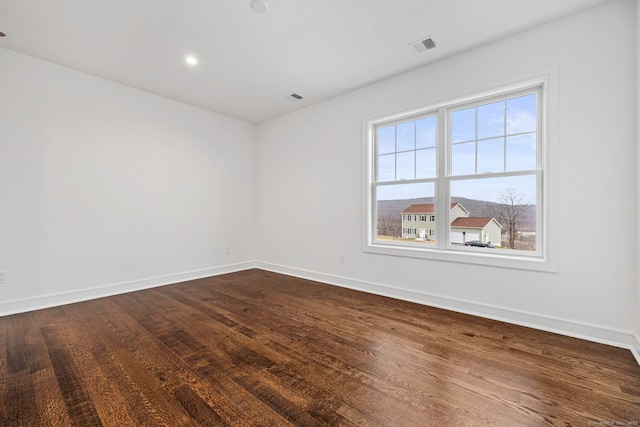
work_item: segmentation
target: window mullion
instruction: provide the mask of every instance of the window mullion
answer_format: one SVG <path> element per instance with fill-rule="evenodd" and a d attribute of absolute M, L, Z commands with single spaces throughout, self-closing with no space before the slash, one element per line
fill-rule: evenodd
<path fill-rule="evenodd" d="M 395 180 L 397 180 L 398 172 L 397 151 L 398 153 L 397 131 L 397 126 L 394 126 L 394 176 Z"/>
<path fill-rule="evenodd" d="M 436 213 L 437 211 L 436 222 L 436 237 L 437 247 L 442 250 L 446 249 L 447 233 L 448 212 L 447 208 L 449 195 L 445 177 L 450 174 L 450 147 L 447 145 L 450 138 L 450 133 L 449 124 L 447 118 L 447 109 L 443 107 L 438 110 L 437 117 L 436 146 L 438 163 L 437 174 L 438 180 L 435 195 Z"/>
<path fill-rule="evenodd" d="M 503 163 L 503 171 L 507 172 L 507 141 L 506 143 L 507 135 L 507 103 L 505 99 L 504 103 L 503 114 L 503 158 L 504 156 Z"/>
<path fill-rule="evenodd" d="M 416 179 L 417 177 L 417 126 L 415 122 L 414 121 L 413 132 L 413 151 L 414 155 L 413 157 L 414 161 L 413 168 L 413 178 Z"/>
<path fill-rule="evenodd" d="M 475 136 L 474 140 L 475 152 L 475 174 L 479 173 L 478 172 L 478 107 L 474 107 L 475 121 Z"/>

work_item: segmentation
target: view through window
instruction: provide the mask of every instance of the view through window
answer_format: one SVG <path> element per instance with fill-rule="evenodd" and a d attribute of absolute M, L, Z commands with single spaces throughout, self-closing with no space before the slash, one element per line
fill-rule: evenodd
<path fill-rule="evenodd" d="M 373 239 L 375 243 L 402 247 L 449 251 L 482 251 L 494 254 L 539 255 L 541 240 L 542 167 L 541 154 L 541 85 L 452 105 L 444 105 L 427 112 L 375 124 L 372 133 L 372 190 Z"/>

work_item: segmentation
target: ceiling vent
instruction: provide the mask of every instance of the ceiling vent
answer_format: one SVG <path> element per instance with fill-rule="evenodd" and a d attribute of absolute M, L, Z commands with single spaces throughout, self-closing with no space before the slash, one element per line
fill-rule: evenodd
<path fill-rule="evenodd" d="M 436 44 L 432 36 L 427 36 L 427 37 L 408 44 L 409 47 L 417 54 L 421 53 L 436 47 Z"/>
<path fill-rule="evenodd" d="M 291 93 L 287 98 L 292 101 L 295 102 L 302 100 L 303 98 L 302 96 L 296 93 Z"/>

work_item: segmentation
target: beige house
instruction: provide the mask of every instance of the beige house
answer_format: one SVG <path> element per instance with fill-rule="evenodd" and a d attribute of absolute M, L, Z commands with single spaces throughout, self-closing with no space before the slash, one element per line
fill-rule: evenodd
<path fill-rule="evenodd" d="M 435 239 L 435 229 L 436 213 L 434 204 L 412 204 L 401 213 L 402 217 L 402 238 L 410 239 L 429 240 Z M 460 217 L 469 217 L 469 212 L 463 206 L 458 203 L 451 203 L 450 210 L 450 217 L 452 221 Z"/>
<path fill-rule="evenodd" d="M 501 224 L 493 218 L 477 217 L 469 217 L 470 213 L 460 203 L 451 203 L 450 210 L 451 225 L 450 232 L 450 243 L 462 243 L 472 240 L 479 240 L 492 243 L 499 247 L 501 243 Z M 436 213 L 434 204 L 412 204 L 402 212 L 402 238 L 421 240 L 434 240 L 436 235 Z"/>

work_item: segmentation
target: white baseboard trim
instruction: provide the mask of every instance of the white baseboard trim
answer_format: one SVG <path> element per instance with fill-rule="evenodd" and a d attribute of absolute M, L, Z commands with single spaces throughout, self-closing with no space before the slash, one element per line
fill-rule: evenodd
<path fill-rule="evenodd" d="M 638 364 L 640 364 L 640 338 L 637 334 L 633 334 L 632 339 L 633 337 L 633 342 L 630 349 Z"/>
<path fill-rule="evenodd" d="M 256 268 L 343 287 L 444 309 L 523 326 L 604 344 L 631 350 L 640 365 L 640 340 L 630 331 L 618 330 L 597 325 L 501 307 L 484 304 L 433 294 L 414 291 L 397 287 L 353 279 L 263 262 L 257 261 Z"/>
<path fill-rule="evenodd" d="M 192 280 L 256 268 L 254 262 L 241 263 L 221 266 L 187 272 L 155 277 L 86 289 L 31 298 L 0 302 L 0 316 L 4 316 L 63 305 L 135 291 L 173 284 Z"/>

